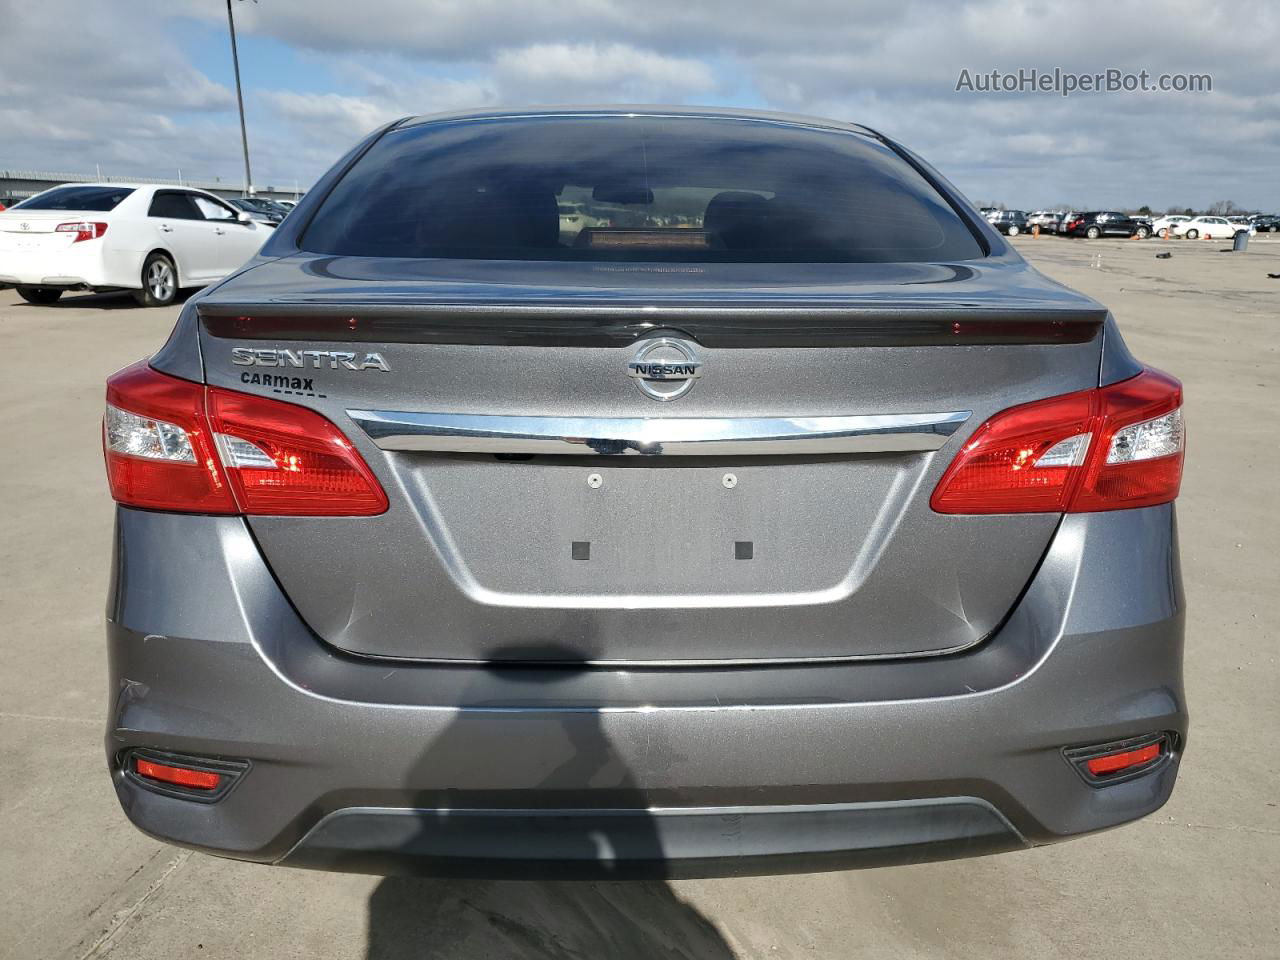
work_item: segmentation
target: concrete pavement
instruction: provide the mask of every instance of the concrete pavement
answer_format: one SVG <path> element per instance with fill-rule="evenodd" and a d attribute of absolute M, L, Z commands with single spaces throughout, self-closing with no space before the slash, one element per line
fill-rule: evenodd
<path fill-rule="evenodd" d="M 0 601 L 6 626 L 0 664 L 0 958 L 288 958 L 672 957 L 1115 958 L 1277 957 L 1280 953 L 1280 673 L 1277 627 L 1280 611 L 1280 443 L 1275 436 L 1280 403 L 1280 279 L 1280 242 L 1254 242 L 1247 254 L 1222 255 L 1220 243 L 1088 241 L 1017 238 L 1018 247 L 1046 273 L 1109 304 L 1136 355 L 1181 377 L 1187 386 L 1188 468 L 1179 509 L 1188 604 L 1187 687 L 1194 722 L 1175 797 L 1160 813 L 1136 825 L 1050 848 L 977 860 L 799 877 L 637 884 L 502 883 L 387 880 L 250 866 L 170 848 L 137 833 L 121 815 L 107 777 L 100 739 L 106 701 L 102 626 L 111 526 L 98 437 L 104 376 L 161 345 L 177 310 L 137 310 L 128 297 L 71 296 L 55 307 L 27 307 L 12 290 L 0 291 L 0 411 Z"/>

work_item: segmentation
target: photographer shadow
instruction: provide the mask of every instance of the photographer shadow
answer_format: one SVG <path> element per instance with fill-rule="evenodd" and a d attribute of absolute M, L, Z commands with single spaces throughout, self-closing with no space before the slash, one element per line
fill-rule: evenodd
<path fill-rule="evenodd" d="M 655 957 L 724 960 L 735 955 L 716 928 L 661 879 L 618 881 L 620 861 L 629 861 L 628 875 L 665 876 L 665 857 L 659 831 L 646 811 L 650 803 L 607 740 L 598 707 L 575 705 L 572 712 L 544 712 L 532 739 L 541 754 L 520 760 L 540 772 L 536 792 L 557 808 L 582 808 L 584 784 L 613 810 L 628 810 L 630 815 L 581 818 L 547 817 L 545 831 L 537 818 L 515 831 L 500 825 L 487 837 L 484 822 L 447 812 L 448 796 L 410 793 L 410 803 L 424 812 L 402 847 L 422 858 L 406 862 L 406 870 L 420 870 L 431 877 L 391 876 L 380 881 L 369 898 L 366 960 L 451 960 L 455 958 L 608 958 L 644 960 Z M 445 732 L 434 740 L 410 773 L 409 784 L 431 782 L 430 770 L 466 761 L 483 764 L 494 713 L 462 710 Z M 500 682 L 504 669 L 523 683 L 560 684 L 583 669 L 567 651 L 552 651 L 561 662 L 555 667 L 490 667 Z M 513 860 L 486 866 L 447 857 L 452 844 L 459 843 L 459 830 Z M 461 806 L 498 806 L 470 800 Z"/>

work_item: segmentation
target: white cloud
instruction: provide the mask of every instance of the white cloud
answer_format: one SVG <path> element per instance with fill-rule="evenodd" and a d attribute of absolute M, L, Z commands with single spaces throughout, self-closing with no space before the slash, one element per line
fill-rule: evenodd
<path fill-rule="evenodd" d="M 533 44 L 519 49 L 504 49 L 496 52 L 493 64 L 494 75 L 507 100 L 520 102 L 558 101 L 585 102 L 653 102 L 685 99 L 693 95 L 710 93 L 716 86 L 715 75 L 707 64 L 696 59 L 667 56 L 621 43 L 605 44 Z"/>
<path fill-rule="evenodd" d="M 1280 152 L 1280 97 L 1275 52 L 1280 46 L 1280 7 L 1265 0 L 1168 0 L 1158 6 L 1126 0 L 1090 7 L 1039 0 L 879 0 L 853 5 L 843 0 L 744 5 L 736 0 L 532 0 L 373 0 L 237 3 L 240 32 L 270 38 L 293 48 L 322 81 L 248 90 L 255 168 L 268 178 L 312 178 L 369 128 L 400 115 L 531 103 L 732 101 L 867 122 L 917 149 L 972 195 L 1032 206 L 1068 196 L 1100 204 L 1210 202 L 1225 192 L 1252 206 L 1276 206 L 1274 159 Z M 239 136 L 231 92 L 189 64 L 175 38 L 192 17 L 221 30 L 225 8 L 207 0 L 172 0 L 164 6 L 124 0 L 109 5 L 50 0 L 38 6 L 0 0 L 0 18 L 8 31 L 0 64 L 0 164 L 65 165 L 75 158 L 236 174 Z M 1056 67 L 1081 73 L 1118 68 L 1213 74 L 1212 94 L 1055 96 L 956 94 L 958 72 Z"/>
<path fill-rule="evenodd" d="M 277 115 L 286 121 L 323 131 L 332 136 L 353 139 L 394 118 L 394 113 L 386 111 L 378 104 L 366 99 L 329 93 L 320 94 L 285 91 L 267 91 L 258 95 Z"/>

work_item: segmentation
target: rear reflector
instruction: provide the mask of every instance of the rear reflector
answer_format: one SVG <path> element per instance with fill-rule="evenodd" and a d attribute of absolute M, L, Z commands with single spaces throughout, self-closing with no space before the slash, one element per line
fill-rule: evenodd
<path fill-rule="evenodd" d="M 1086 766 L 1090 774 L 1099 777 L 1134 768 L 1149 763 L 1160 755 L 1161 743 L 1153 743 L 1136 749 L 1099 756 L 1086 760 Z"/>
<path fill-rule="evenodd" d="M 104 439 L 107 472 L 113 498 L 124 505 L 174 511 L 219 514 L 340 516 L 381 514 L 389 507 L 386 495 L 371 470 L 338 427 L 318 413 L 295 404 L 202 385 L 160 374 L 141 361 L 108 379 Z"/>
<path fill-rule="evenodd" d="M 159 763 L 139 757 L 134 757 L 135 771 L 140 777 L 171 785 L 200 790 L 215 790 L 222 784 L 222 775 L 214 772 L 190 769 Z"/>
<path fill-rule="evenodd" d="M 930 502 L 935 512 L 951 514 L 986 514 L 1048 512 L 1089 512 L 1155 505 L 1175 500 L 1180 486 L 1184 447 L 1181 385 L 1177 380 L 1150 367 L 1136 377 L 1106 387 L 1068 394 L 1011 408 L 992 417 L 976 430 L 938 483 Z"/>
<path fill-rule="evenodd" d="M 1064 757 L 1091 786 L 1100 786 L 1123 782 L 1143 776 L 1163 767 L 1178 742 L 1176 735 L 1162 732 L 1089 746 L 1068 748 L 1063 751 Z"/>

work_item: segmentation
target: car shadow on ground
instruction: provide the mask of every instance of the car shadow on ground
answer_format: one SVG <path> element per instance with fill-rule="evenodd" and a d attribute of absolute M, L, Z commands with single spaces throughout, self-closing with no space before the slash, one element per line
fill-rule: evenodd
<path fill-rule="evenodd" d="M 22 299 L 13 288 L 0 290 L 0 302 L 7 306 L 37 310 L 52 310 L 72 308 L 111 310 L 126 309 L 140 309 L 140 306 L 130 291 L 91 293 L 73 293 L 65 294 L 52 304 L 31 304 Z M 184 290 L 179 293 L 174 305 L 182 305 L 197 290 Z"/>
<path fill-rule="evenodd" d="M 736 956 L 716 928 L 697 909 L 682 901 L 665 882 L 521 881 L 440 880 L 394 877 L 381 880 L 370 898 L 366 960 L 457 960 L 496 957 L 536 960 L 606 958 L 613 960 L 652 960 L 656 958 L 711 960 L 731 960 Z"/>
<path fill-rule="evenodd" d="M 732 960 L 735 954 L 713 924 L 662 880 L 610 880 L 612 858 L 643 861 L 649 876 L 664 877 L 665 853 L 657 827 L 647 814 L 614 827 L 596 820 L 577 837 L 560 829 L 555 850 L 566 866 L 576 863 L 604 879 L 558 880 L 383 878 L 368 900 L 367 960 L 445 960 L 488 957 L 642 960 L 658 957 Z M 493 777 L 486 765 L 488 737 L 510 735 L 506 722 L 495 726 L 489 712 L 460 710 L 451 725 L 429 745 L 407 778 L 409 802 L 421 811 L 416 833 L 404 846 L 418 852 L 438 850 L 455 838 L 448 821 L 447 796 L 418 792 L 423 784 L 434 783 L 433 769 L 461 769 L 459 763 L 480 763 L 475 782 L 536 782 L 535 793 L 567 798 L 556 805 L 583 806 L 581 784 L 590 784 L 612 807 L 644 812 L 652 805 L 607 739 L 600 710 L 583 705 L 575 697 L 547 694 L 547 702 L 573 701 L 573 712 L 543 714 L 543 721 L 532 721 L 527 751 L 493 743 L 493 754 L 520 768 Z M 531 676 L 553 685 L 575 674 L 574 666 L 552 669 L 522 668 L 520 681 L 526 685 Z M 559 876 L 563 866 L 526 867 L 537 876 Z M 494 687 L 474 691 L 475 702 L 494 697 Z M 501 876 L 518 876 L 521 863 L 494 871 Z M 534 857 L 532 836 L 519 855 Z M 558 661 L 570 660 L 572 652 L 556 651 Z M 491 659 L 501 663 L 504 651 L 496 651 Z"/>

